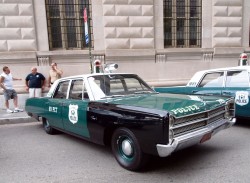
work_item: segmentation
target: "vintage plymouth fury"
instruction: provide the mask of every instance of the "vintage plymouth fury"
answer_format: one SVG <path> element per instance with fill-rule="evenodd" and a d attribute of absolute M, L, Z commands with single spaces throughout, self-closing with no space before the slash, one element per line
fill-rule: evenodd
<path fill-rule="evenodd" d="M 134 74 L 104 73 L 91 74 L 75 76 L 60 79 L 55 82 L 49 91 L 46 97 L 40 98 L 31 98 L 27 100 L 25 109 L 29 115 L 42 120 L 44 129 L 48 134 L 52 134 L 57 130 L 62 131 L 98 144 L 107 145 L 111 146 L 113 154 L 120 165 L 126 169 L 135 171 L 141 168 L 145 163 L 149 155 L 156 155 L 161 157 L 165 157 L 176 151 L 195 144 L 202 143 L 209 139 L 218 132 L 233 125 L 235 121 L 234 116 L 234 100 L 227 97 L 201 96 L 194 96 L 174 94 L 157 93 L 151 88 L 140 78 Z"/>
<path fill-rule="evenodd" d="M 191 79 L 186 86 L 166 87 L 159 87 L 154 89 L 157 91 L 163 93 L 173 93 L 186 94 L 193 95 L 191 94 L 200 95 L 213 95 L 233 97 L 235 98 L 236 110 L 236 118 L 250 118 L 250 105 L 249 101 L 250 95 L 250 66 L 239 66 L 237 67 L 232 67 L 215 69 L 207 70 L 200 71 L 194 74 L 194 75 Z"/>

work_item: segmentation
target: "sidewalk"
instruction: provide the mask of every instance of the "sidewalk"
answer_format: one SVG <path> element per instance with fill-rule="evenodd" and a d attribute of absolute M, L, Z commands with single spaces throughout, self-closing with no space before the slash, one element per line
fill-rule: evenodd
<path fill-rule="evenodd" d="M 24 112 L 12 113 L 8 113 L 7 114 L 6 109 L 2 108 L 0 108 L 0 125 L 13 124 L 24 123 L 37 122 L 37 120 L 33 118 L 29 117 L 25 111 Z"/>
<path fill-rule="evenodd" d="M 4 105 L 4 97 L 2 96 L 0 96 L 0 125 L 11 124 L 23 123 L 36 122 L 37 120 L 33 118 L 29 117 L 25 111 L 24 112 L 12 113 L 7 113 L 5 108 Z M 18 103 L 20 108 L 23 109 L 24 109 L 25 103 L 28 97 L 28 94 L 26 93 L 18 93 Z M 14 109 L 13 102 L 13 100 L 11 100 L 9 101 L 10 109 Z"/>

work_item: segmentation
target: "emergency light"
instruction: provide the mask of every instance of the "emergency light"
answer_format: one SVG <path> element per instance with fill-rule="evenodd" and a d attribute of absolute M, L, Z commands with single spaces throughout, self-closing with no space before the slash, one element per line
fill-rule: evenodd
<path fill-rule="evenodd" d="M 101 61 L 99 60 L 95 60 L 94 63 L 94 73 L 100 73 L 101 71 Z"/>
<path fill-rule="evenodd" d="M 248 55 L 246 53 L 242 53 L 241 52 L 239 61 L 238 65 L 241 66 L 248 65 Z"/>

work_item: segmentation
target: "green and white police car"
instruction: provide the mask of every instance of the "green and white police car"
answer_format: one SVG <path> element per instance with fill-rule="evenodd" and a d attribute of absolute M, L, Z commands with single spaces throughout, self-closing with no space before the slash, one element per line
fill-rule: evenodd
<path fill-rule="evenodd" d="M 44 129 L 49 134 L 53 134 L 58 130 L 101 145 L 110 145 L 115 158 L 120 165 L 126 169 L 134 171 L 143 167 L 151 155 L 165 157 L 178 150 L 197 144 L 205 142 L 218 132 L 231 126 L 235 123 L 234 114 L 235 107 L 233 99 L 226 97 L 182 95 L 178 94 L 168 94 L 155 92 L 148 84 L 135 74 L 119 73 L 95 73 L 91 74 L 73 76 L 59 79 L 53 84 L 46 97 L 40 98 L 31 98 L 26 101 L 25 109 L 30 116 L 42 120 Z"/>
<path fill-rule="evenodd" d="M 166 87 L 161 87 L 155 88 L 155 91 L 163 93 L 169 93 L 194 95 L 208 95 L 219 96 L 234 97 L 236 106 L 236 118 L 245 118 L 250 119 L 250 104 L 249 100 L 250 94 L 250 66 L 240 66 L 236 67 L 231 67 L 215 69 L 199 71 L 196 73 L 194 75 L 187 84 L 186 86 Z"/>

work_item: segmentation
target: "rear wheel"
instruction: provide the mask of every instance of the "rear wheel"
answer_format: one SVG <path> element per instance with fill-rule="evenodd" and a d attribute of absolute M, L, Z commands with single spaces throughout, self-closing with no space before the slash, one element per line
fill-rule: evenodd
<path fill-rule="evenodd" d="M 43 127 L 46 133 L 51 135 L 56 133 L 56 130 L 51 127 L 47 119 L 45 118 L 43 118 Z"/>
<path fill-rule="evenodd" d="M 141 169 L 146 162 L 146 156 L 142 151 L 139 143 L 132 131 L 126 128 L 119 128 L 113 133 L 111 144 L 113 153 L 116 159 L 120 165 L 126 169 L 134 171 L 137 170 Z"/>

